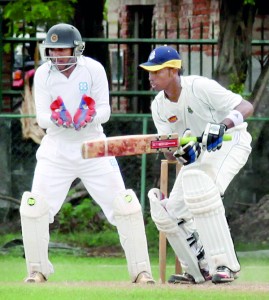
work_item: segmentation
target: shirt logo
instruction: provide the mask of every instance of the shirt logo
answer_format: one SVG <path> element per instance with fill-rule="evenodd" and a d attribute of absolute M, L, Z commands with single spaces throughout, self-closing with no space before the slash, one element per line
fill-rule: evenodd
<path fill-rule="evenodd" d="M 168 120 L 170 123 L 174 123 L 178 120 L 177 116 L 174 115 L 174 116 L 169 117 Z"/>
<path fill-rule="evenodd" d="M 187 109 L 190 114 L 194 113 L 193 112 L 193 111 L 188 105 L 188 108 Z"/>
<path fill-rule="evenodd" d="M 85 94 L 88 90 L 88 83 L 86 82 L 80 82 L 79 85 L 79 89 L 82 94 Z"/>

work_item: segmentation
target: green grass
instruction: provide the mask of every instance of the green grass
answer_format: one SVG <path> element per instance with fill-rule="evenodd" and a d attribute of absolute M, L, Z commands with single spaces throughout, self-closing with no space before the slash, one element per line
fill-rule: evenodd
<path fill-rule="evenodd" d="M 229 288 L 223 289 L 219 292 L 217 289 L 209 291 L 201 290 L 196 290 L 195 288 L 183 289 L 179 286 L 173 287 L 166 286 L 162 287 L 140 287 L 132 286 L 123 288 L 119 285 L 113 286 L 108 285 L 104 286 L 84 286 L 65 283 L 64 285 L 53 286 L 52 284 L 46 284 L 46 286 L 25 287 L 21 285 L 19 286 L 10 286 L 5 289 L 0 288 L 0 292 L 4 297 L 0 299 L 10 300 L 17 299 L 23 300 L 30 299 L 46 300 L 51 299 L 64 300 L 68 299 L 81 300 L 87 299 L 100 300 L 127 300 L 136 299 L 155 300 L 162 299 L 166 300 L 205 299 L 211 300 L 212 299 L 225 300 L 230 299 L 241 300 L 268 299 L 268 293 L 266 296 L 266 292 L 258 293 L 250 291 L 248 292 L 242 293 L 242 291 L 229 291 Z M 3 294 L 7 288 L 9 291 Z"/>
<path fill-rule="evenodd" d="M 246 251 L 238 253 L 241 266 L 241 270 L 239 278 L 231 284 L 215 285 L 211 283 L 196 285 L 178 285 L 160 284 L 159 279 L 158 250 L 158 235 L 152 227 L 148 233 L 150 248 L 149 250 L 153 275 L 157 283 L 152 286 L 143 286 L 132 284 L 128 275 L 126 262 L 123 254 L 119 257 L 86 257 L 84 247 L 111 245 L 112 246 L 119 245 L 118 237 L 115 232 L 95 235 L 87 233 L 79 233 L 59 234 L 53 232 L 51 236 L 51 242 L 66 243 L 74 248 L 62 250 L 55 248 L 50 248 L 50 258 L 55 268 L 55 272 L 44 285 L 25 284 L 23 280 L 26 275 L 26 268 L 22 245 L 5 249 L 0 248 L 0 300 L 29 300 L 34 299 L 43 300 L 78 300 L 82 299 L 99 300 L 127 300 L 132 299 L 153 300 L 160 299 L 164 300 L 221 299 L 249 300 L 256 299 L 269 299 L 269 251 L 249 251 L 260 249 L 257 245 L 240 245 L 240 250 Z M 167 266 L 166 270 L 167 278 L 174 272 L 174 254 L 168 245 L 167 252 Z M 16 234 L 0 235 L 0 246 L 15 239 L 21 239 L 21 233 Z"/>
<path fill-rule="evenodd" d="M 139 286 L 131 283 L 128 274 L 125 258 L 121 257 L 81 257 L 71 251 L 63 251 L 50 250 L 50 258 L 55 268 L 55 272 L 49 279 L 47 283 L 38 285 L 30 284 L 24 284 L 23 279 L 26 274 L 26 268 L 21 247 L 15 247 L 12 252 L 4 253 L 0 254 L 0 299 L 7 300 L 26 300 L 36 299 L 40 300 L 47 299 L 67 300 L 91 299 L 95 300 L 134 299 L 152 300 L 161 299 L 165 300 L 182 299 L 246 299 L 269 299 L 269 255 L 263 252 L 259 255 L 255 255 L 250 253 L 240 254 L 239 256 L 242 269 L 239 277 L 233 284 L 216 285 L 209 283 L 198 285 L 172 285 L 159 283 L 158 257 L 155 255 L 151 256 L 152 268 L 153 274 L 157 284 L 150 286 Z M 168 250 L 167 267 L 167 277 L 174 272 L 174 258 Z"/>

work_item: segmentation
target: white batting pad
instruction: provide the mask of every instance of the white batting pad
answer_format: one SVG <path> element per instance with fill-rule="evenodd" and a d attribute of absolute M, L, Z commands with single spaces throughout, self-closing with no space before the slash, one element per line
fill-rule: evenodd
<path fill-rule="evenodd" d="M 129 189 L 119 194 L 114 201 L 114 216 L 122 247 L 123 247 L 127 261 L 128 270 L 131 277 L 132 282 L 135 282 L 139 274 L 144 271 L 148 272 L 152 276 L 148 252 L 148 248 L 143 217 L 140 204 L 138 199 L 133 190 Z"/>
<path fill-rule="evenodd" d="M 210 268 L 210 274 L 214 273 L 217 267 L 221 266 L 225 266 L 235 272 L 240 271 L 240 266 L 237 259 L 233 243 L 227 221 L 225 215 L 225 210 L 219 191 L 211 178 L 207 174 L 200 170 L 189 170 L 184 172 L 183 177 L 183 183 L 184 197 L 187 205 L 194 216 L 198 232 L 202 241 Z"/>
<path fill-rule="evenodd" d="M 22 197 L 20 209 L 22 232 L 25 255 L 28 273 L 29 274 L 34 271 L 41 272 L 47 279 L 50 274 L 54 272 L 53 267 L 48 258 L 49 230 L 49 207 L 45 200 L 41 197 L 30 192 L 24 192 Z"/>
<path fill-rule="evenodd" d="M 158 230 L 164 232 L 169 243 L 173 249 L 179 260 L 185 272 L 193 276 L 197 283 L 206 281 L 205 280 L 201 273 L 197 257 L 196 249 L 195 245 L 190 246 L 187 240 L 193 232 L 187 230 L 183 224 L 179 226 L 176 220 L 172 220 L 171 218 L 161 203 L 164 200 L 160 200 L 160 190 L 155 188 L 149 191 L 148 196 L 150 201 L 151 215 L 152 218 L 155 223 Z"/>

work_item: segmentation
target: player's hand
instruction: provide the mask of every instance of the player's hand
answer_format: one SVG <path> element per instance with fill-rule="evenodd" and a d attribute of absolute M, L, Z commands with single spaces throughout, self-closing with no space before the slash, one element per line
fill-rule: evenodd
<path fill-rule="evenodd" d="M 202 135 L 202 148 L 203 150 L 207 150 L 209 152 L 218 150 L 222 147 L 223 137 L 224 134 L 227 128 L 225 124 L 208 123 Z"/>
<path fill-rule="evenodd" d="M 183 146 L 181 146 L 174 152 L 173 156 L 177 158 L 178 161 L 184 165 L 187 165 L 192 163 L 196 161 L 200 155 L 201 151 L 201 148 L 198 142 L 190 141 L 190 142 Z M 190 137 L 191 135 L 191 131 L 190 129 L 186 129 L 183 135 L 183 137 Z"/>
<path fill-rule="evenodd" d="M 82 98 L 81 102 L 77 111 L 74 116 L 73 120 L 74 126 L 76 130 L 79 130 L 84 127 L 89 123 L 93 121 L 93 119 L 96 114 L 95 105 L 95 101 L 90 97 L 86 95 L 83 95 Z"/>
<path fill-rule="evenodd" d="M 66 128 L 68 128 L 72 126 L 72 118 L 70 114 L 66 108 L 62 99 L 59 95 L 56 100 L 55 100 L 51 103 L 50 107 L 52 111 L 51 118 L 52 122 L 57 126 L 62 126 Z"/>

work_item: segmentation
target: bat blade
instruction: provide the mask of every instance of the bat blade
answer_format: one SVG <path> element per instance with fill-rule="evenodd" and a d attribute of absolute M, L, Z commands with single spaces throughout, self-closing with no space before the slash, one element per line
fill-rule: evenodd
<path fill-rule="evenodd" d="M 109 156 L 127 156 L 134 155 L 155 153 L 164 152 L 172 152 L 176 151 L 179 146 L 186 144 L 191 141 L 196 141 L 201 142 L 201 138 L 197 137 L 188 137 L 180 138 L 176 132 L 172 134 L 164 135 L 153 134 L 120 136 L 110 137 L 103 139 L 97 139 L 83 142 L 81 151 L 82 153 L 82 157 L 85 159 Z M 224 135 L 224 140 L 227 141 L 231 140 L 231 135 Z"/>
<path fill-rule="evenodd" d="M 163 152 L 174 151 L 179 147 L 179 141 L 178 134 L 163 135 L 151 134 L 146 135 L 134 135 L 122 136 L 110 137 L 103 139 L 98 139 L 84 142 L 82 145 L 82 157 L 85 159 L 108 156 L 124 156 L 144 154 Z"/>

